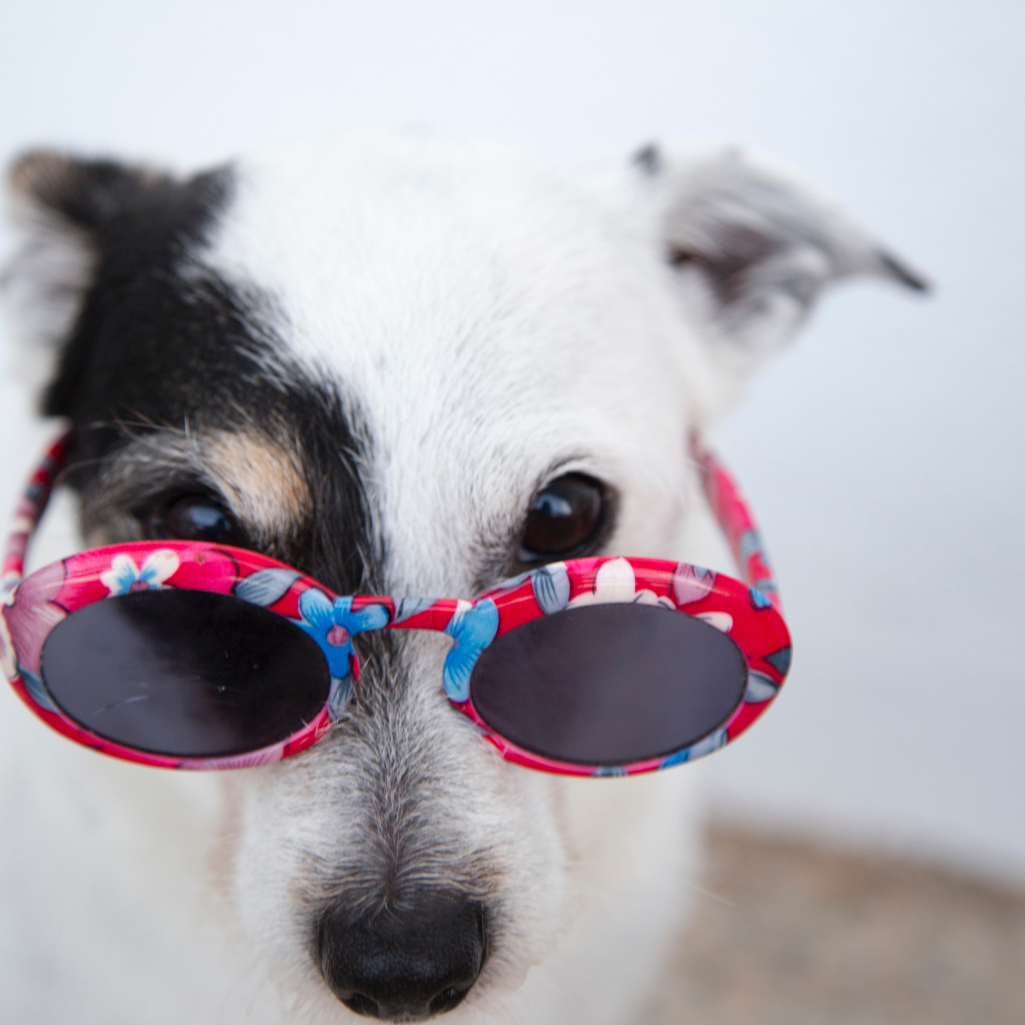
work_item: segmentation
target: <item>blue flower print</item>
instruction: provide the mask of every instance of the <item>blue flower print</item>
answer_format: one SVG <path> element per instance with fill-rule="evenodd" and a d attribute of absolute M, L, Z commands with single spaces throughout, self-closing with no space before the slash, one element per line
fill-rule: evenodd
<path fill-rule="evenodd" d="M 444 631 L 453 638 L 454 643 L 446 657 L 443 669 L 443 680 L 446 693 L 450 699 L 456 702 L 463 702 L 468 699 L 470 675 L 480 654 L 495 638 L 499 625 L 499 614 L 494 601 L 488 598 L 469 608 L 459 608 Z"/>
<path fill-rule="evenodd" d="M 535 601 L 546 615 L 562 610 L 567 606 L 571 589 L 569 577 L 564 562 L 550 564 L 503 580 L 493 590 L 498 593 L 506 593 L 517 588 L 526 580 L 530 580 Z"/>
<path fill-rule="evenodd" d="M 662 762 L 659 768 L 664 769 L 689 762 L 712 753 L 724 746 L 728 741 L 728 736 L 724 728 L 719 728 L 689 747 L 668 756 Z"/>
<path fill-rule="evenodd" d="M 759 554 L 766 567 L 772 567 L 758 531 L 749 528 L 740 536 L 739 543 L 741 561 L 744 565 L 754 554 Z"/>
<path fill-rule="evenodd" d="M 301 575 L 298 571 L 279 568 L 271 568 L 257 571 L 237 583 L 234 590 L 236 597 L 262 607 L 268 607 L 278 602 Z"/>
<path fill-rule="evenodd" d="M 405 621 L 421 613 L 434 604 L 435 599 L 427 598 L 401 598 L 395 601 L 395 613 L 392 621 L 397 624 Z"/>
<path fill-rule="evenodd" d="M 351 674 L 342 679 L 332 679 L 328 702 L 328 707 L 330 718 L 337 723 L 342 717 L 351 700 L 354 690 L 354 682 Z"/>
<path fill-rule="evenodd" d="M 569 577 L 564 563 L 554 563 L 536 570 L 531 575 L 532 589 L 536 601 L 546 616 L 565 609 L 569 602 L 571 587 Z"/>
<path fill-rule="evenodd" d="M 19 665 L 18 673 L 27 691 L 37 705 L 47 711 L 57 714 L 58 710 L 42 682 L 40 677 Z"/>
<path fill-rule="evenodd" d="M 789 645 L 763 657 L 766 662 L 773 666 L 781 675 L 786 676 L 790 669 L 792 658 L 792 649 Z"/>
<path fill-rule="evenodd" d="M 22 577 L 20 573 L 11 572 L 0 578 L 0 602 L 11 604 L 8 600 L 11 596 L 16 587 L 20 584 Z"/>
<path fill-rule="evenodd" d="M 773 699 L 778 692 L 779 686 L 770 677 L 763 673 L 750 669 L 748 676 L 748 682 L 745 697 L 745 701 L 750 704 L 758 704 Z"/>
<path fill-rule="evenodd" d="M 388 610 L 382 605 L 369 605 L 352 612 L 352 596 L 336 598 L 333 603 L 319 590 L 311 588 L 303 592 L 299 600 L 299 607 L 302 619 L 298 624 L 319 644 L 327 659 L 332 679 L 341 680 L 350 674 L 350 656 L 353 652 L 352 637 L 361 632 L 383 628 L 388 622 Z"/>
<path fill-rule="evenodd" d="M 532 572 L 528 571 L 502 580 L 496 586 L 494 590 L 498 592 L 508 592 L 518 587 L 525 581 L 532 576 Z"/>

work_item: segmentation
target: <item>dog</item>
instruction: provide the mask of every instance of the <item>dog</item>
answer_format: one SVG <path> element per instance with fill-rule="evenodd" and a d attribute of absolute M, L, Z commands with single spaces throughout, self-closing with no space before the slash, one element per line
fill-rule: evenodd
<path fill-rule="evenodd" d="M 413 132 L 259 155 L 193 175 L 34 151 L 14 163 L 8 182 L 19 240 L 2 285 L 19 372 L 73 432 L 66 477 L 87 546 L 204 531 L 285 561 L 342 593 L 473 597 L 540 561 L 604 553 L 677 559 L 730 569 L 687 445 L 692 431 L 713 425 L 741 397 L 746 380 L 793 335 L 827 282 L 866 273 L 920 288 L 923 282 L 808 185 L 734 149 L 648 146 L 631 158 L 573 174 L 502 148 Z M 343 1023 L 363 1015 L 405 1022 L 444 1013 L 456 1022 L 621 1025 L 638 1020 L 686 906 L 698 859 L 696 770 L 687 767 L 628 779 L 566 780 L 506 763 L 448 703 L 438 682 L 449 639 L 435 633 L 358 638 L 363 669 L 354 698 L 325 741 L 282 763 L 222 773 L 163 773 L 98 757 L 44 730 L 10 699 L 3 711 L 3 956 L 0 1017 L 4 1022 Z M 581 481 L 599 515 L 573 521 L 555 547 L 531 537 L 528 513 L 559 480 Z M 338 979 L 332 937 L 344 930 L 387 954 L 362 996 Z M 439 996 L 418 996 L 414 947 L 421 942 L 473 962 L 458 986 L 434 979 Z"/>

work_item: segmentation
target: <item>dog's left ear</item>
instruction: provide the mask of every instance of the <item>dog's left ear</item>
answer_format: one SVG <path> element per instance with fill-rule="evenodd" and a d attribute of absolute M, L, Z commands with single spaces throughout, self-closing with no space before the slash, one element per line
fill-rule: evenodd
<path fill-rule="evenodd" d="M 8 178 L 8 211 L 19 244 L 0 275 L 0 291 L 13 348 L 12 355 L 15 374 L 36 389 L 50 382 L 60 352 L 74 328 L 96 274 L 100 258 L 98 236 L 104 225 L 117 215 L 129 199 L 156 180 L 158 176 L 109 161 L 83 161 L 55 151 L 32 151 L 21 156 L 10 168 Z"/>
<path fill-rule="evenodd" d="M 659 242 L 690 321 L 712 348 L 717 361 L 744 377 L 793 335 L 824 286 L 834 279 L 861 274 L 885 277 L 922 292 L 929 287 L 922 278 L 851 223 L 837 207 L 805 182 L 752 160 L 736 149 L 722 149 L 702 154 L 686 154 L 649 146 L 635 155 L 630 171 L 634 184 L 654 206 Z"/>
<path fill-rule="evenodd" d="M 62 361 L 77 332 L 96 334 L 94 322 L 101 314 L 90 307 L 90 292 L 101 276 L 122 285 L 141 269 L 167 272 L 206 224 L 204 213 L 222 199 L 227 185 L 221 171 L 208 172 L 183 181 L 161 170 L 104 159 L 82 159 L 62 152 L 40 150 L 23 154 L 10 168 L 8 179 L 9 213 L 18 244 L 0 275 L 0 295 L 8 323 L 16 374 L 37 389 L 50 384 L 43 406 L 48 415 L 65 413 L 67 391 L 78 387 L 79 369 Z M 154 266 L 159 255 L 167 267 Z"/>

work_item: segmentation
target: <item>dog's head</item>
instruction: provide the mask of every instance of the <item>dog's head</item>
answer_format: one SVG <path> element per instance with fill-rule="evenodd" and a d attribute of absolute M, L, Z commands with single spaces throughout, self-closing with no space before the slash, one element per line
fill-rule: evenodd
<path fill-rule="evenodd" d="M 14 209 L 25 238 L 4 279 L 21 357 L 44 385 L 43 410 L 69 419 L 75 431 L 69 479 L 82 496 L 84 535 L 91 544 L 148 537 L 211 537 L 278 556 L 343 593 L 471 597 L 524 566 L 600 552 L 698 559 L 686 538 L 704 508 L 687 450 L 688 431 L 719 414 L 754 367 L 792 334 L 825 282 L 862 271 L 920 284 L 812 191 L 729 151 L 673 156 L 650 147 L 615 170 L 565 177 L 509 152 L 413 137 L 357 141 L 340 150 L 242 161 L 191 178 L 43 153 L 23 157 L 11 174 Z M 362 644 L 363 673 L 351 705 L 328 739 L 285 763 L 233 774 L 227 864 L 232 904 L 254 944 L 325 1000 L 328 987 L 352 1010 L 398 1021 L 426 1017 L 515 982 L 553 946 L 572 913 L 573 839 L 546 778 L 505 764 L 446 701 L 439 681 L 447 641 L 435 635 L 386 636 Z"/>

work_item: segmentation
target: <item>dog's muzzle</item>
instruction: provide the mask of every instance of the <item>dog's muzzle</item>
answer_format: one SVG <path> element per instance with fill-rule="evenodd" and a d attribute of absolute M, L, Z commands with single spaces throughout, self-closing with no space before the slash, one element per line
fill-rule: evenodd
<path fill-rule="evenodd" d="M 477 980 L 488 954 L 485 906 L 460 894 L 434 892 L 411 908 L 384 910 L 372 916 L 353 920 L 346 907 L 331 908 L 321 920 L 318 935 L 319 967 L 328 986 L 350 1010 L 365 1016 L 398 1022 L 425 1020 L 459 1005 Z"/>

